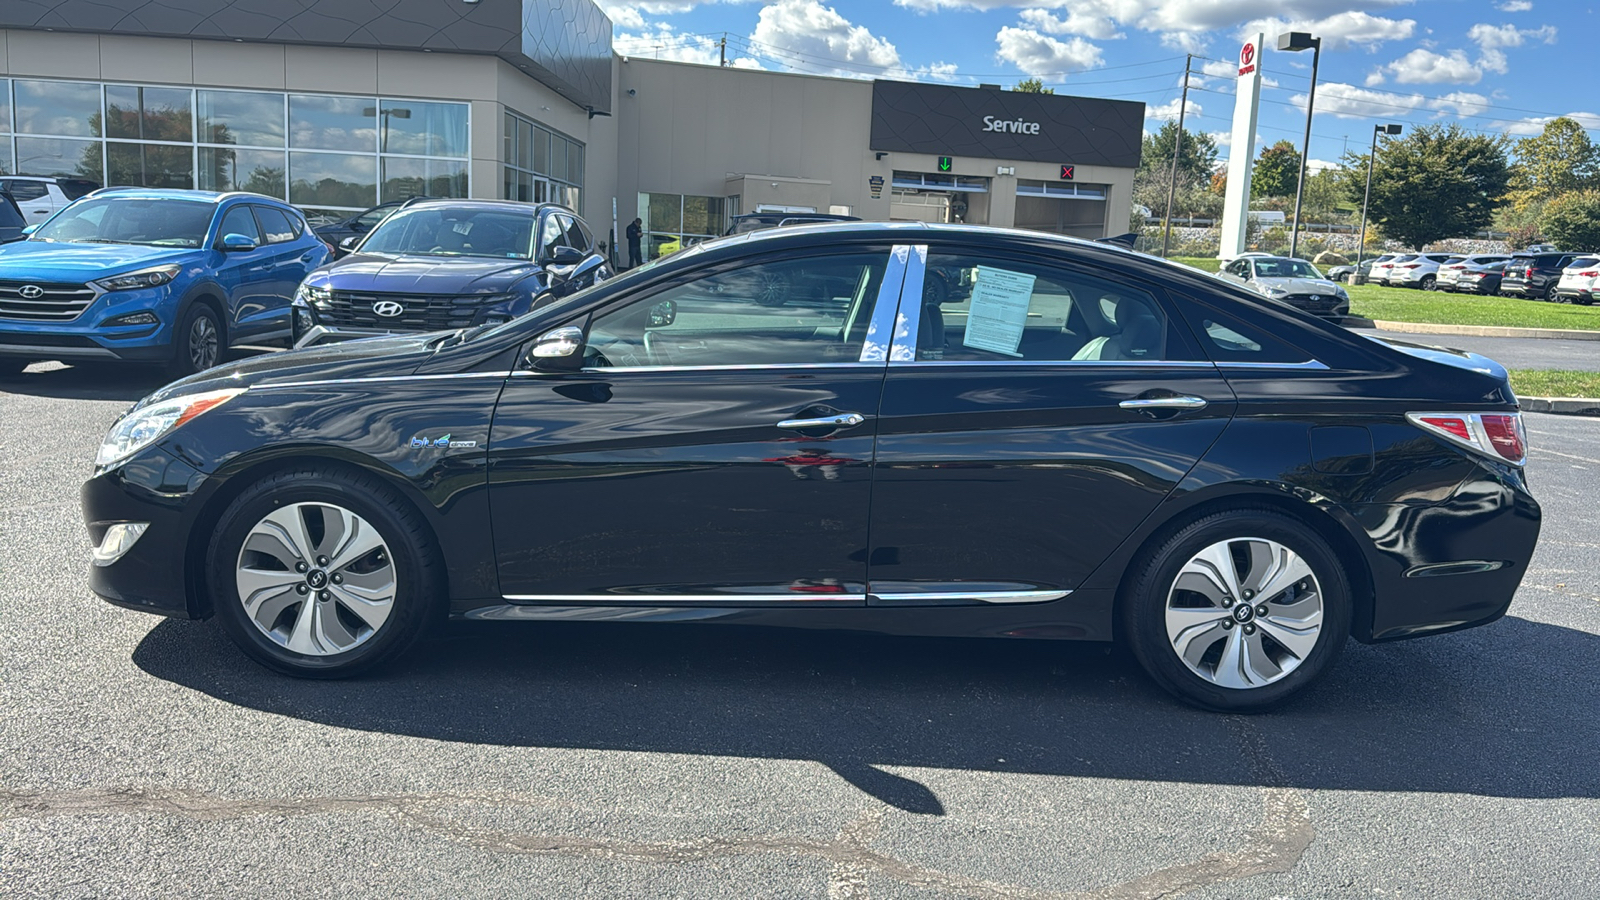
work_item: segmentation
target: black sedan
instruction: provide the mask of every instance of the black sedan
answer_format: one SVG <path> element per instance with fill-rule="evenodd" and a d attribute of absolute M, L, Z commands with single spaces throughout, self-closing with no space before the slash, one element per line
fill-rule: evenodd
<path fill-rule="evenodd" d="M 249 656 L 281 672 L 319 677 L 357 673 L 396 656 L 445 615 L 478 619 L 778 625 L 924 635 L 1125 641 L 1155 680 L 1185 700 L 1212 709 L 1258 709 L 1285 699 L 1327 672 L 1349 637 L 1376 643 L 1483 625 L 1504 615 L 1537 543 L 1541 510 L 1526 486 L 1524 430 L 1505 370 L 1481 356 L 1366 338 L 1197 271 L 1105 245 L 993 228 L 860 224 L 782 228 L 705 243 L 494 327 L 353 342 L 237 361 L 168 386 L 141 402 L 111 428 L 82 498 L 94 550 L 91 587 L 110 602 L 167 616 L 216 617 Z M 840 287 L 773 307 L 760 303 L 762 285 L 806 273 Z M 923 291 L 929 270 L 961 272 L 970 286 L 956 301 Z"/>

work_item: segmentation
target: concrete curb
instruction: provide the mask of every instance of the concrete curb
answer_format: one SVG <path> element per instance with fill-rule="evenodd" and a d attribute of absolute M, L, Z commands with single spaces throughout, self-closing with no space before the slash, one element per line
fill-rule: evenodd
<path fill-rule="evenodd" d="M 1518 396 L 1519 407 L 1526 412 L 1534 412 L 1595 417 L 1600 417 L 1600 398 L 1573 398 L 1523 397 Z"/>
<path fill-rule="evenodd" d="M 1397 322 L 1346 317 L 1342 323 L 1347 327 L 1364 327 L 1404 333 L 1544 339 L 1561 339 L 1587 341 L 1600 341 L 1600 331 L 1493 326 L 1447 325 L 1424 323 Z"/>

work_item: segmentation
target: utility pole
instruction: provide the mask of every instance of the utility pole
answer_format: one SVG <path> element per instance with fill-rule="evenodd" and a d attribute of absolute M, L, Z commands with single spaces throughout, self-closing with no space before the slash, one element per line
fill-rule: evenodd
<path fill-rule="evenodd" d="M 1358 240 L 1358 258 L 1355 271 L 1351 278 L 1361 274 L 1360 268 L 1364 260 L 1364 249 L 1370 192 L 1375 160 L 1377 137 L 1381 134 L 1393 135 L 1401 132 L 1402 126 L 1397 124 L 1381 124 L 1374 126 L 1374 130 L 1371 149 L 1369 153 L 1369 164 L 1363 201 L 1360 234 Z"/>
<path fill-rule="evenodd" d="M 1171 222 L 1174 200 L 1178 165 L 1182 147 L 1189 83 L 1193 54 L 1187 54 L 1186 63 L 1174 151 L 1169 182 L 1169 188 L 1165 213 L 1162 249 L 1162 258 L 1167 256 L 1170 242 Z"/>
<path fill-rule="evenodd" d="M 720 47 L 720 60 L 719 65 L 722 67 L 727 67 L 726 52 L 727 37 L 725 32 L 719 43 Z"/>
<path fill-rule="evenodd" d="M 1296 257 L 1301 226 L 1303 191 L 1305 184 L 1319 63 L 1322 40 L 1307 33 L 1291 32 L 1280 35 L 1278 46 L 1279 51 L 1295 51 L 1313 49 L 1313 57 L 1310 86 L 1308 93 L 1305 136 L 1302 147 L 1295 202 L 1293 230 L 1291 234 L 1290 257 Z"/>

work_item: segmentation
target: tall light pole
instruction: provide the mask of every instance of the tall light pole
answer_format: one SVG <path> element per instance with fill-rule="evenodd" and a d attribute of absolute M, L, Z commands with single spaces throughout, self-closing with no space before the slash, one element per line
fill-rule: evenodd
<path fill-rule="evenodd" d="M 1401 133 L 1402 126 L 1398 124 L 1382 124 L 1374 126 L 1371 149 L 1369 153 L 1369 164 L 1363 202 L 1360 235 L 1358 241 L 1358 258 L 1355 271 L 1352 278 L 1361 274 L 1361 265 L 1364 259 L 1364 246 L 1371 186 L 1375 160 L 1376 142 L 1379 134 L 1396 135 Z"/>
<path fill-rule="evenodd" d="M 1301 210 L 1310 138 L 1321 43 L 1321 39 L 1304 32 L 1290 32 L 1279 35 L 1278 49 L 1284 51 L 1299 51 L 1312 48 L 1314 54 L 1307 109 L 1305 134 L 1301 156 L 1294 211 L 1294 228 L 1291 238 L 1291 257 L 1297 256 L 1298 238 L 1301 226 Z"/>
<path fill-rule="evenodd" d="M 1182 148 L 1187 99 L 1193 54 L 1189 54 L 1187 58 L 1177 127 L 1175 144 L 1169 182 L 1169 188 L 1166 207 L 1161 257 L 1165 258 L 1168 254 L 1171 228 L 1171 219 L 1174 201 L 1178 166 Z"/>

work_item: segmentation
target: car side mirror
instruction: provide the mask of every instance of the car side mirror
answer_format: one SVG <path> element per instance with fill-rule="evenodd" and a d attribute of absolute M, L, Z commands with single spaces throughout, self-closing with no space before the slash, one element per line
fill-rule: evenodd
<path fill-rule="evenodd" d="M 354 250 L 360 239 L 356 236 L 350 236 L 343 239 L 339 242 L 339 249 L 349 252 Z"/>
<path fill-rule="evenodd" d="M 583 329 L 573 326 L 565 326 L 545 333 L 538 338 L 528 353 L 527 359 L 537 368 L 547 370 L 574 370 L 581 368 L 584 343 Z"/>
<path fill-rule="evenodd" d="M 229 233 L 222 238 L 220 249 L 226 252 L 237 252 L 250 251 L 256 249 L 258 245 L 255 240 L 245 235 L 236 233 Z"/>
<path fill-rule="evenodd" d="M 21 231 L 22 236 L 30 236 L 36 232 L 37 232 L 40 226 L 39 224 L 32 224 L 25 226 Z"/>
<path fill-rule="evenodd" d="M 651 307 L 649 314 L 649 327 L 664 327 L 673 324 L 676 318 L 676 305 L 674 300 L 664 300 Z"/>
<path fill-rule="evenodd" d="M 545 258 L 544 262 L 549 265 L 560 266 L 573 266 L 582 262 L 588 257 L 584 251 L 570 246 L 563 245 L 553 248 Z"/>

